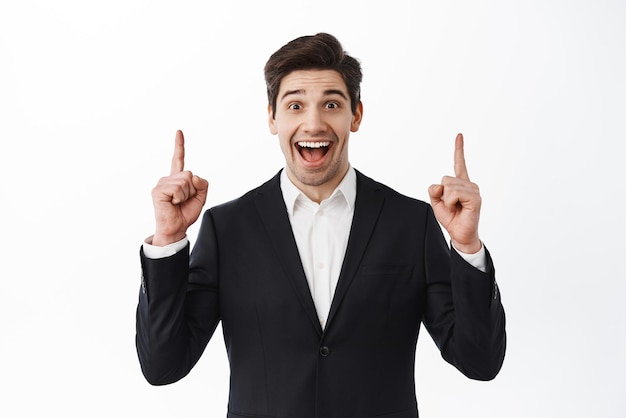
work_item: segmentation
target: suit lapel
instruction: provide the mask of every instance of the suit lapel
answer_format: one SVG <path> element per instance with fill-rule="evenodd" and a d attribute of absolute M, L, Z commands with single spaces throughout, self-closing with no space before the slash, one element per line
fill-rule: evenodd
<path fill-rule="evenodd" d="M 280 185 L 280 173 L 259 189 L 255 201 L 257 209 L 268 234 L 271 243 L 274 248 L 285 276 L 318 334 L 321 336 L 322 330 L 304 271 L 284 202 Z"/>
<path fill-rule="evenodd" d="M 354 214 L 347 248 L 340 275 L 333 299 L 326 327 L 327 328 L 334 318 L 349 287 L 356 274 L 361 262 L 383 205 L 384 200 L 383 193 L 380 193 L 380 185 L 357 171 L 357 191 Z"/>

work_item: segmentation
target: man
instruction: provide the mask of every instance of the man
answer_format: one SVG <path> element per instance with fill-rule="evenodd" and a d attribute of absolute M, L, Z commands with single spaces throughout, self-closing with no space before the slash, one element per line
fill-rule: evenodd
<path fill-rule="evenodd" d="M 270 132 L 278 137 L 286 166 L 274 178 L 240 198 L 206 211 L 191 256 L 185 231 L 198 219 L 207 196 L 208 182 L 184 169 L 183 133 L 177 131 L 171 174 L 161 179 L 153 191 L 157 231 L 141 248 L 143 279 L 137 313 L 137 350 L 144 375 L 151 384 L 168 384 L 184 378 L 199 358 L 221 320 L 231 371 L 228 417 L 373 417 L 414 418 L 418 416 L 414 382 L 415 346 L 422 321 L 446 359 L 471 379 L 494 379 L 502 364 L 505 350 L 505 320 L 491 260 L 478 236 L 478 225 L 481 200 L 477 186 L 469 181 L 464 159 L 462 135 L 457 135 L 454 158 L 455 177 L 444 177 L 441 184 L 429 187 L 431 205 L 401 195 L 351 168 L 348 157 L 349 134 L 358 130 L 364 112 L 360 94 L 361 71 L 359 62 L 345 53 L 333 35 L 321 34 L 294 39 L 271 56 L 265 67 L 268 96 L 268 117 Z M 448 248 L 437 220 L 449 231 L 452 249 Z"/>

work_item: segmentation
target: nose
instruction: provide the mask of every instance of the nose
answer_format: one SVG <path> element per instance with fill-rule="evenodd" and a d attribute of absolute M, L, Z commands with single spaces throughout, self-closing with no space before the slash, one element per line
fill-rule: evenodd
<path fill-rule="evenodd" d="M 304 118 L 302 124 L 302 129 L 306 132 L 310 134 L 314 134 L 327 131 L 327 125 L 325 121 L 322 113 L 319 109 L 315 108 L 309 108 L 305 113 Z"/>

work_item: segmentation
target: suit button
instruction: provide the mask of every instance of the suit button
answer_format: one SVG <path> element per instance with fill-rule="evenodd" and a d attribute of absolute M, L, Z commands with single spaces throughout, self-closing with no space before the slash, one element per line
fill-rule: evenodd
<path fill-rule="evenodd" d="M 328 356 L 330 353 L 330 348 L 326 346 L 321 346 L 319 350 L 321 356 L 324 357 Z"/>

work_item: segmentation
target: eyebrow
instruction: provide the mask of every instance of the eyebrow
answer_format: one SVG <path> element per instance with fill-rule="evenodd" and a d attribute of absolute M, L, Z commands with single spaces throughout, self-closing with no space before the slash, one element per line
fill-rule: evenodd
<path fill-rule="evenodd" d="M 324 91 L 324 96 L 327 96 L 338 95 L 346 100 L 348 100 L 348 98 L 343 91 L 336 89 L 330 89 Z M 281 101 L 285 99 L 287 97 L 293 95 L 301 95 L 306 93 L 307 92 L 303 89 L 298 89 L 294 90 L 290 90 L 285 92 L 280 98 Z"/>

